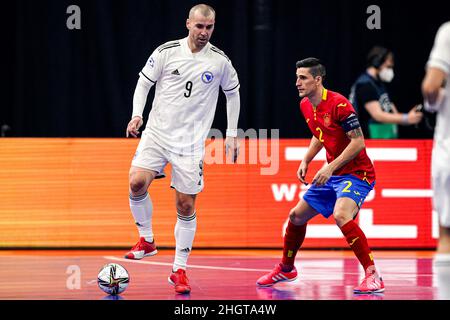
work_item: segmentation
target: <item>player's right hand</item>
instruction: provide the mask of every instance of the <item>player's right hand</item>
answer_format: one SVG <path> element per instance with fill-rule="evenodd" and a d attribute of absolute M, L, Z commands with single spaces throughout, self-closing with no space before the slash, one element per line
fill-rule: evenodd
<path fill-rule="evenodd" d="M 141 118 L 142 117 L 136 116 L 132 118 L 128 124 L 126 132 L 126 137 L 128 138 L 130 135 L 136 138 L 138 137 L 139 133 L 139 129 L 143 124 L 143 119 Z"/>
<path fill-rule="evenodd" d="M 299 166 L 297 173 L 297 176 L 300 181 L 301 182 L 305 185 L 309 185 L 308 184 L 305 179 L 306 179 L 306 176 L 308 168 L 308 164 L 304 161 L 302 161 Z"/>
<path fill-rule="evenodd" d="M 423 112 L 417 111 L 417 106 L 414 106 L 408 113 L 408 123 L 411 124 L 416 124 L 420 122 L 422 120 L 423 116 Z"/>
<path fill-rule="evenodd" d="M 231 154 L 231 158 L 234 164 L 235 163 L 236 163 L 239 153 L 240 145 L 237 137 L 235 137 L 227 136 L 225 140 L 225 149 L 226 155 Z"/>

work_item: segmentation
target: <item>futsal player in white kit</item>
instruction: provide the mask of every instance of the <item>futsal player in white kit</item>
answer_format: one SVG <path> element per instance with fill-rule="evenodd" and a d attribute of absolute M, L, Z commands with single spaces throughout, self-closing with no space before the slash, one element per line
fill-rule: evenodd
<path fill-rule="evenodd" d="M 170 161 L 172 166 L 171 179 L 171 187 L 175 189 L 176 197 L 177 220 L 174 231 L 176 243 L 176 249 L 172 272 L 169 277 L 169 282 L 174 285 L 176 293 L 189 293 L 191 289 L 186 273 L 187 260 L 192 248 L 197 222 L 195 206 L 196 195 L 203 190 L 203 160 L 206 138 L 213 122 L 220 86 L 227 97 L 227 127 L 225 143 L 226 150 L 236 163 L 238 152 L 237 127 L 240 107 L 239 82 L 237 74 L 228 57 L 220 50 L 209 42 L 214 29 L 215 19 L 215 10 L 208 5 L 200 4 L 191 9 L 186 24 L 189 33 L 186 38 L 168 42 L 160 46 L 153 52 L 142 70 L 134 93 L 132 118 L 127 127 L 127 136 L 137 137 L 143 123 L 142 116 L 148 93 L 151 87 L 155 85 L 155 95 L 148 121 L 135 154 L 129 174 L 130 194 L 130 207 L 140 235 L 140 241 L 124 256 L 129 259 L 141 259 L 146 256 L 154 255 L 157 251 L 152 230 L 152 201 L 147 190 L 154 178 L 164 175 L 163 170 Z"/>
<path fill-rule="evenodd" d="M 425 109 L 437 113 L 432 159 L 433 206 L 439 217 L 439 236 L 438 247 L 434 262 L 438 278 L 438 290 L 440 299 L 450 299 L 450 21 L 443 24 L 439 29 L 436 35 L 435 40 L 426 68 L 426 74 L 422 84 L 422 89 Z"/>

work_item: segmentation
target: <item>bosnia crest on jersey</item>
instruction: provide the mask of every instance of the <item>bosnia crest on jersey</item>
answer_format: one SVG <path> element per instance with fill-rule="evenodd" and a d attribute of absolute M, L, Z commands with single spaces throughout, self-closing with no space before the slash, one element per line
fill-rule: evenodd
<path fill-rule="evenodd" d="M 202 81 L 207 84 L 211 83 L 214 78 L 214 75 L 209 71 L 207 71 L 203 73 L 201 77 Z"/>

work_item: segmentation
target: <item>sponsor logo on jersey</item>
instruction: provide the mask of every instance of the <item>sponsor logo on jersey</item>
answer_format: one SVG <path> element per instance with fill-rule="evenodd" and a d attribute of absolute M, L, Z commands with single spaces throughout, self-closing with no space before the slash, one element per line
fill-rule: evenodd
<path fill-rule="evenodd" d="M 154 66 L 154 61 L 153 57 L 150 57 L 150 58 L 147 63 L 152 69 Z"/>
<path fill-rule="evenodd" d="M 175 70 L 170 74 L 175 75 L 180 75 L 179 71 L 178 70 L 177 68 L 176 70 Z"/>
<path fill-rule="evenodd" d="M 346 107 L 347 105 L 347 103 L 341 103 L 337 105 L 338 109 L 340 107 Z"/>
<path fill-rule="evenodd" d="M 212 82 L 214 78 L 214 76 L 211 72 L 207 71 L 202 74 L 201 78 L 204 83 L 208 84 Z"/>
<path fill-rule="evenodd" d="M 327 127 L 331 124 L 331 120 L 330 115 L 329 113 L 325 113 L 325 115 L 323 117 L 324 121 L 324 125 Z"/>

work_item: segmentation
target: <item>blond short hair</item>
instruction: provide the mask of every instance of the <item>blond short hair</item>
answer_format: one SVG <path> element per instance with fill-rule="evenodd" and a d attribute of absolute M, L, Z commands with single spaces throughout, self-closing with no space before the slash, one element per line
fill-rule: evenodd
<path fill-rule="evenodd" d="M 208 17 L 213 16 L 211 17 L 215 18 L 215 11 L 211 6 L 204 4 L 198 4 L 191 8 L 191 9 L 189 12 L 189 18 L 192 18 L 194 15 L 196 11 L 200 11 L 200 12 L 204 17 Z"/>

